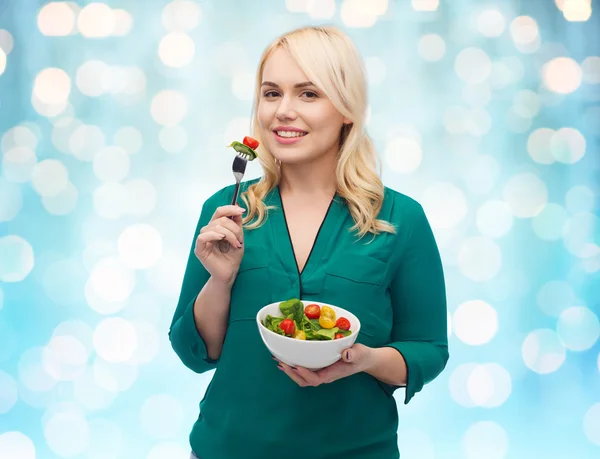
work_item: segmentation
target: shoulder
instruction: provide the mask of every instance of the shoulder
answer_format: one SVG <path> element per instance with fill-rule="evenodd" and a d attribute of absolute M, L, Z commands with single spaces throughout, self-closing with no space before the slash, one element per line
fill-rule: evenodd
<path fill-rule="evenodd" d="M 387 186 L 384 186 L 384 198 L 382 212 L 390 221 L 390 223 L 399 224 L 407 221 L 422 219 L 425 215 L 424 210 L 421 204 L 415 199 L 409 196 Z"/>

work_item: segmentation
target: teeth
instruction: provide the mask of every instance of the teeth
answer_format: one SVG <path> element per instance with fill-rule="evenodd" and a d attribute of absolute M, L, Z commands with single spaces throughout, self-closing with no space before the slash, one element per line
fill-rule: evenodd
<path fill-rule="evenodd" d="M 280 137 L 285 137 L 289 138 L 305 136 L 303 135 L 307 134 L 302 132 L 284 131 L 277 131 L 277 135 L 282 136 Z"/>

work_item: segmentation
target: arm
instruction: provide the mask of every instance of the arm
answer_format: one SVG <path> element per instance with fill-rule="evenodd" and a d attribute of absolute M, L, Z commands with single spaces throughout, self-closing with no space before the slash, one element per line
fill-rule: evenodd
<path fill-rule="evenodd" d="M 390 344 L 377 351 L 379 365 L 375 366 L 373 372 L 383 376 L 382 381 L 389 383 L 391 392 L 401 385 L 406 385 L 405 404 L 428 383 L 437 377 L 444 369 L 449 357 L 447 331 L 447 309 L 445 284 L 441 258 L 432 231 L 422 207 L 418 205 L 411 214 L 408 238 L 403 239 L 403 247 L 398 247 L 399 264 L 394 274 L 390 288 L 394 319 Z M 393 349 L 400 355 L 394 357 L 389 353 Z"/>
<path fill-rule="evenodd" d="M 186 267 L 179 299 L 169 332 L 170 341 L 175 352 L 186 366 L 197 373 L 201 373 L 214 368 L 220 355 L 228 319 L 231 285 L 220 283 L 211 278 L 209 274 L 194 253 L 195 243 L 201 228 L 207 225 L 210 220 L 215 209 L 208 200 L 203 207 L 198 224 L 196 228 Z"/>

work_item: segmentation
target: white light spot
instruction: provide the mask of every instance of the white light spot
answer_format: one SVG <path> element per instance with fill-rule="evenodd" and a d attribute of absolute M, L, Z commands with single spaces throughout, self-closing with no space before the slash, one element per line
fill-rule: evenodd
<path fill-rule="evenodd" d="M 557 333 L 560 339 L 566 348 L 572 351 L 583 351 L 592 347 L 596 342 L 600 335 L 600 323 L 597 316 L 589 308 L 579 306 L 577 307 L 570 307 L 562 312 L 557 322 Z"/>
<path fill-rule="evenodd" d="M 71 81 L 69 76 L 64 70 L 57 68 L 46 68 L 37 75 L 34 82 L 33 94 L 41 103 L 50 105 L 57 104 L 64 104 L 68 100 L 71 89 Z"/>
<path fill-rule="evenodd" d="M 66 188 L 61 191 L 57 194 L 53 196 L 42 196 L 42 203 L 47 212 L 54 215 L 67 215 L 75 209 L 78 201 L 78 192 L 74 185 L 70 182 L 68 182 Z"/>
<path fill-rule="evenodd" d="M 187 111 L 187 102 L 184 96 L 179 92 L 172 90 L 163 90 L 156 95 L 152 100 L 151 105 L 151 113 L 152 117 L 157 124 L 168 126 L 174 126 L 181 122 L 185 116 Z"/>
<path fill-rule="evenodd" d="M 529 135 L 527 145 L 527 149 L 529 154 L 534 161 L 541 164 L 552 164 L 555 160 L 551 150 L 551 142 L 555 132 L 553 129 L 545 128 L 538 128 Z"/>
<path fill-rule="evenodd" d="M 124 184 L 129 197 L 127 203 L 127 213 L 136 216 L 145 216 L 150 214 L 155 208 L 157 197 L 157 191 L 150 181 L 142 179 L 135 179 L 129 181 Z"/>
<path fill-rule="evenodd" d="M 93 157 L 93 167 L 94 173 L 99 180 L 107 182 L 117 182 L 122 180 L 129 174 L 130 166 L 130 161 L 129 156 L 125 150 L 119 147 L 106 147 Z"/>
<path fill-rule="evenodd" d="M 64 336 L 75 337 L 83 346 L 88 357 L 93 350 L 92 345 L 92 337 L 93 331 L 90 325 L 78 319 L 72 319 L 60 323 L 54 330 L 52 334 L 52 338 L 57 337 Z"/>
<path fill-rule="evenodd" d="M 171 31 L 190 31 L 196 27 L 200 21 L 202 16 L 202 12 L 199 5 L 195 2 L 190 0 L 176 0 L 169 3 L 163 8 L 162 15 L 162 23 L 166 30 Z"/>
<path fill-rule="evenodd" d="M 567 219 L 568 219 L 568 213 L 561 205 L 550 203 L 545 206 L 541 212 L 532 219 L 532 227 L 537 236 L 541 239 L 551 241 L 560 239 L 563 234 Z"/>
<path fill-rule="evenodd" d="M 303 13 L 307 11 L 309 2 L 313 0 L 285 0 L 286 8 L 289 12 L 296 13 Z"/>
<path fill-rule="evenodd" d="M 100 216 L 107 219 L 116 219 L 127 213 L 133 204 L 130 201 L 131 197 L 126 186 L 120 183 L 106 182 L 95 189 L 93 194 L 94 210 Z"/>
<path fill-rule="evenodd" d="M 502 264 L 502 256 L 500 248 L 493 240 L 485 237 L 473 237 L 466 240 L 460 248 L 458 255 L 458 265 L 463 275 L 472 280 L 478 282 L 484 282 L 493 279 L 498 273 Z"/>
<path fill-rule="evenodd" d="M 451 228 L 459 224 L 466 215 L 468 210 L 465 195 L 460 189 L 450 183 L 440 182 L 432 185 L 426 189 L 421 199 L 423 207 L 433 228 Z"/>
<path fill-rule="evenodd" d="M 482 12 L 478 15 L 476 23 L 478 32 L 487 37 L 499 37 L 504 31 L 506 27 L 506 20 L 503 14 L 499 11 L 495 9 L 489 9 Z"/>
<path fill-rule="evenodd" d="M 589 441 L 599 446 L 600 446 L 600 403 L 595 403 L 597 404 L 592 405 L 586 413 L 583 420 L 583 428 L 585 435 Z"/>
<path fill-rule="evenodd" d="M 439 0 L 411 0 L 412 6 L 415 11 L 428 12 L 433 12 L 437 10 L 439 6 Z"/>
<path fill-rule="evenodd" d="M 188 140 L 186 130 L 182 126 L 176 125 L 178 126 L 165 127 L 160 130 L 159 137 L 159 141 L 164 150 L 169 153 L 173 154 L 181 152 L 186 148 Z"/>
<path fill-rule="evenodd" d="M 501 238 L 510 232 L 513 224 L 513 216 L 510 206 L 505 202 L 497 200 L 492 200 L 484 203 L 478 210 L 476 216 L 476 223 L 479 230 L 483 235 L 495 238 Z"/>
<path fill-rule="evenodd" d="M 568 283 L 564 281 L 553 280 L 544 284 L 540 289 L 537 295 L 537 303 L 541 310 L 550 316 L 557 317 L 565 310 L 573 305 L 577 302 L 576 296 Z"/>
<path fill-rule="evenodd" d="M 30 438 L 21 432 L 15 431 L 10 431 L 0 434 L 0 450 L 2 453 L 2 459 L 36 459 L 36 452 L 34 444 Z"/>
<path fill-rule="evenodd" d="M 90 97 L 98 97 L 104 94 L 106 89 L 104 86 L 104 82 L 107 78 L 111 70 L 110 66 L 104 62 L 99 60 L 89 60 L 85 62 L 77 69 L 75 81 L 78 88 L 81 92 L 83 94 Z"/>
<path fill-rule="evenodd" d="M 427 34 L 422 36 L 418 44 L 418 49 L 419 53 L 424 60 L 432 62 L 442 59 L 446 51 L 446 47 L 444 39 L 440 35 L 436 34 Z"/>
<path fill-rule="evenodd" d="M 114 27 L 112 33 L 115 36 L 125 36 L 130 33 L 133 27 L 133 17 L 128 11 L 121 9 L 113 9 L 114 21 Z"/>
<path fill-rule="evenodd" d="M 118 239 L 118 244 L 119 256 L 122 262 L 128 267 L 134 269 L 146 269 L 155 265 L 162 255 L 162 239 L 160 233 L 152 226 L 148 224 L 137 224 L 128 227 L 122 232 Z"/>
<path fill-rule="evenodd" d="M 78 404 L 92 411 L 103 410 L 109 408 L 117 397 L 117 393 L 106 389 L 99 384 L 95 379 L 91 369 L 87 368 L 84 374 L 73 382 L 73 395 Z"/>
<path fill-rule="evenodd" d="M 475 108 L 469 112 L 468 117 L 468 131 L 471 135 L 480 137 L 488 133 L 491 128 L 492 124 L 492 120 L 490 116 L 487 111 L 482 108 Z"/>
<path fill-rule="evenodd" d="M 522 345 L 522 357 L 525 365 L 533 371 L 540 374 L 547 374 L 556 371 L 564 362 L 566 358 L 566 350 L 555 331 L 548 329 L 539 329 L 529 333 Z"/>
<path fill-rule="evenodd" d="M 475 368 L 470 375 L 467 382 L 467 386 L 470 396 L 476 405 L 487 408 L 495 408 L 500 406 L 506 402 L 512 391 L 512 381 L 510 375 L 505 368 L 496 363 L 487 363 L 489 364 L 480 365 Z"/>
<path fill-rule="evenodd" d="M 130 126 L 124 126 L 117 130 L 113 137 L 113 141 L 115 145 L 121 147 L 130 154 L 134 154 L 140 151 L 142 147 L 143 143 L 143 139 L 142 135 L 140 131 L 134 127 Z"/>
<path fill-rule="evenodd" d="M 503 198 L 510 206 L 514 216 L 521 218 L 530 218 L 539 214 L 547 203 L 548 194 L 545 183 L 536 175 L 532 173 L 521 173 L 510 178 L 503 190 Z"/>
<path fill-rule="evenodd" d="M 232 77 L 235 74 L 241 71 L 249 71 L 249 62 L 248 53 L 241 42 L 235 41 L 228 41 L 218 45 L 214 51 L 214 62 L 217 73 L 222 76 Z"/>
<path fill-rule="evenodd" d="M 592 212 L 595 206 L 595 196 L 593 191 L 589 188 L 583 185 L 576 185 L 567 192 L 565 200 L 567 209 L 572 213 Z"/>
<path fill-rule="evenodd" d="M 483 49 L 471 47 L 461 51 L 456 58 L 454 66 L 456 72 L 460 79 L 469 84 L 475 84 L 484 82 L 491 74 L 492 70 L 492 64 L 490 59 Z"/>
<path fill-rule="evenodd" d="M 161 320 L 162 312 L 161 308 L 155 297 L 149 293 L 139 293 L 132 296 L 127 303 L 127 306 L 121 314 L 122 317 L 134 321 L 143 320 L 158 326 Z"/>
<path fill-rule="evenodd" d="M 498 329 L 498 319 L 496 310 L 486 302 L 479 300 L 471 300 L 459 305 L 453 315 L 453 326 L 455 335 L 462 341 L 468 345 L 475 346 L 486 344 L 492 340 L 496 334 Z"/>
<path fill-rule="evenodd" d="M 60 259 L 48 265 L 43 274 L 42 282 L 46 295 L 55 303 L 59 305 L 79 305 L 83 298 L 82 289 L 86 276 L 80 261 L 69 258 L 65 259 Z"/>
<path fill-rule="evenodd" d="M 22 147 L 31 150 L 35 150 L 38 144 L 38 139 L 36 134 L 28 127 L 22 125 L 18 125 L 9 129 L 3 134 L 1 144 L 1 150 L 5 153 L 16 147 Z"/>
<path fill-rule="evenodd" d="M 445 110 L 443 116 L 443 120 L 445 128 L 449 133 L 453 134 L 457 134 L 465 132 L 468 130 L 470 121 L 470 112 L 465 108 L 461 106 L 448 106 Z"/>
<path fill-rule="evenodd" d="M 490 459 L 506 459 L 508 451 L 508 436 L 504 429 L 497 423 L 490 421 L 481 421 L 473 424 L 469 427 L 463 438 L 463 443 L 466 459 L 479 459 L 483 458 Z"/>
<path fill-rule="evenodd" d="M 586 141 L 582 134 L 577 129 L 569 128 L 561 128 L 553 134 L 550 143 L 550 149 L 554 158 L 558 161 L 567 164 L 574 164 L 583 158 L 586 148 Z"/>
<path fill-rule="evenodd" d="M 193 41 L 190 36 L 183 32 L 172 32 L 163 37 L 159 44 L 158 50 L 158 54 L 162 62 L 167 66 L 177 68 L 182 67 L 188 64 L 192 61 L 195 51 L 195 46 Z"/>
<path fill-rule="evenodd" d="M 13 49 L 14 41 L 11 33 L 6 30 L 2 29 L 0 29 L 0 48 L 4 53 L 5 55 L 9 55 Z"/>
<path fill-rule="evenodd" d="M 458 366 L 451 372 L 449 379 L 449 391 L 453 400 L 463 407 L 470 408 L 477 406 L 474 402 L 468 390 L 468 381 L 471 375 L 478 365 L 474 363 L 466 363 Z"/>
<path fill-rule="evenodd" d="M 69 176 L 67 168 L 59 160 L 51 159 L 46 159 L 35 165 L 31 179 L 32 185 L 36 192 L 42 196 L 55 196 L 64 190 L 65 190 L 69 182 Z"/>
<path fill-rule="evenodd" d="M 24 239 L 16 235 L 8 235 L 0 238 L 0 282 L 19 282 L 25 279 L 29 274 L 33 268 L 34 264 L 34 256 L 32 246 Z"/>
<path fill-rule="evenodd" d="M 108 362 L 101 358 L 96 358 L 92 368 L 94 381 L 102 388 L 113 393 L 123 392 L 129 389 L 137 379 L 138 375 L 138 371 L 137 366 L 127 362 Z M 145 349 L 140 349 L 146 341 L 145 337 L 138 334 L 139 344 L 135 352 L 134 356 L 139 352 L 145 352 Z"/>
<path fill-rule="evenodd" d="M 430 437 L 425 433 L 416 429 L 410 429 L 406 430 L 403 430 L 398 433 L 398 442 L 400 451 L 402 451 L 403 458 L 426 459 L 435 459 L 436 457 L 434 444 Z"/>
<path fill-rule="evenodd" d="M 500 171 L 500 167 L 496 159 L 490 155 L 478 155 L 471 159 L 462 168 L 463 178 L 470 192 L 476 194 L 485 194 L 492 190 L 499 175 Z"/>
<path fill-rule="evenodd" d="M 78 409 L 72 408 L 63 410 L 59 409 L 55 413 L 48 416 L 44 423 L 44 436 L 51 451 L 61 457 L 69 457 L 81 454 L 86 450 L 89 444 L 89 428 L 84 413 Z"/>
<path fill-rule="evenodd" d="M 43 365 L 46 372 L 58 381 L 71 381 L 77 378 L 83 374 L 87 363 L 88 355 L 86 349 L 80 341 L 74 337 L 70 336 L 58 336 L 52 338 L 48 344 L 43 348 L 42 355 Z"/>
<path fill-rule="evenodd" d="M 24 183 L 30 180 L 32 176 L 34 168 L 37 163 L 37 158 L 35 152 L 30 148 L 21 146 L 17 146 L 5 152 L 2 159 L 2 173 L 7 180 L 18 183 Z"/>
<path fill-rule="evenodd" d="M 477 108 L 481 108 L 488 104 L 492 97 L 492 93 L 489 84 L 483 83 L 484 84 L 466 85 L 463 90 L 463 99 L 470 105 Z M 476 126 L 483 122 L 477 120 L 478 111 L 471 111 L 471 123 Z M 487 112 L 482 112 L 485 119 L 485 125 L 491 126 L 491 119 Z M 488 131 L 489 127 L 487 127 Z"/>
<path fill-rule="evenodd" d="M 165 442 L 154 445 L 148 454 L 145 459 L 163 459 L 167 458 L 172 459 L 179 458 L 184 459 L 188 458 L 190 454 L 189 447 L 185 447 L 178 443 L 170 442 Z"/>
<path fill-rule="evenodd" d="M 4 72 L 6 68 L 7 61 L 7 57 L 5 53 L 1 48 L 0 51 L 0 74 L 1 76 Z"/>
<path fill-rule="evenodd" d="M 578 89 L 582 81 L 582 71 L 578 63 L 572 59 L 567 57 L 557 57 L 545 64 L 541 70 L 543 82 L 546 88 L 551 91 L 560 94 L 568 94 L 573 92 Z"/>
<path fill-rule="evenodd" d="M 90 434 L 90 442 L 87 455 L 87 459 L 106 459 L 122 457 L 122 451 L 124 442 L 122 430 L 116 422 L 101 418 L 94 418 L 88 422 Z"/>
<path fill-rule="evenodd" d="M 582 63 L 583 79 L 586 83 L 593 84 L 600 84 L 600 56 L 588 56 Z"/>
<path fill-rule="evenodd" d="M 123 362 L 127 361 L 131 358 L 138 346 L 138 338 L 135 328 L 132 323 L 124 319 L 117 317 L 112 317 L 103 320 L 98 324 L 94 332 L 93 339 L 94 347 L 99 356 L 109 362 Z"/>
<path fill-rule="evenodd" d="M 100 127 L 93 125 L 84 125 L 82 124 L 74 130 L 69 139 L 69 147 L 73 154 L 79 159 L 83 161 L 92 161 L 94 157 L 101 149 L 105 147 L 106 142 L 106 138 Z"/>
<path fill-rule="evenodd" d="M 76 12 L 73 7 L 66 2 L 52 2 L 43 6 L 38 13 L 37 22 L 38 27 L 43 36 L 67 36 L 73 33 L 75 29 L 75 24 Z"/>
<path fill-rule="evenodd" d="M 161 258 L 161 262 L 148 269 L 146 277 L 147 281 L 154 291 L 162 295 L 169 297 L 176 297 L 179 293 L 181 286 L 181 280 L 183 277 L 187 256 L 180 252 L 174 252 L 165 250 Z"/>
<path fill-rule="evenodd" d="M 364 0 L 343 0 L 340 13 L 341 18 L 345 26 L 349 27 L 362 28 L 372 27 L 376 22 L 378 17 L 376 13 L 371 9 L 371 5 Z"/>
<path fill-rule="evenodd" d="M 177 435 L 182 425 L 183 419 L 183 408 L 179 400 L 168 394 L 155 394 L 146 399 L 142 405 L 140 412 L 140 423 L 145 432 L 155 438 L 163 439 L 172 437 Z"/>
<path fill-rule="evenodd" d="M 151 363 L 156 357 L 160 349 L 160 338 L 156 326 L 144 320 L 137 320 L 132 322 L 136 330 L 136 333 L 138 337 L 138 346 L 130 360 L 128 362 L 134 365 L 141 365 Z"/>
<path fill-rule="evenodd" d="M 45 392 L 50 390 L 56 385 L 57 381 L 46 372 L 42 364 L 42 354 L 43 348 L 39 347 L 33 347 L 24 352 L 19 359 L 18 368 L 19 381 L 28 389 L 34 392 Z"/>
<path fill-rule="evenodd" d="M 244 71 L 240 71 L 233 74 L 232 78 L 231 89 L 233 94 L 239 99 L 243 101 L 250 101 L 254 98 L 255 84 L 255 77 L 253 73 Z"/>
<path fill-rule="evenodd" d="M 334 17 L 335 11 L 335 0 L 309 0 L 307 9 L 307 13 L 314 19 L 330 19 Z"/>
<path fill-rule="evenodd" d="M 535 20 L 528 16 L 518 16 L 510 23 L 510 32 L 513 40 L 516 45 L 526 45 L 535 43 L 539 36 L 539 32 L 537 24 Z"/>
<path fill-rule="evenodd" d="M 589 212 L 583 212 L 575 214 L 568 218 L 564 228 L 563 237 L 565 246 L 570 253 L 580 258 L 587 258 L 597 255 L 598 252 L 596 244 L 600 242 L 598 238 L 600 234 L 600 218 L 593 213 Z"/>
<path fill-rule="evenodd" d="M 385 151 L 386 160 L 390 168 L 395 171 L 404 174 L 411 173 L 418 169 L 422 161 L 422 152 L 420 143 L 414 139 L 405 137 L 397 137 L 388 141 Z"/>
<path fill-rule="evenodd" d="M 386 66 L 383 60 L 378 57 L 374 56 L 370 56 L 365 60 L 365 64 L 367 73 L 367 79 L 370 85 L 379 85 L 385 80 L 386 76 Z"/>
<path fill-rule="evenodd" d="M 565 0 L 563 10 L 563 15 L 566 20 L 572 22 L 585 22 L 590 18 L 592 13 L 592 9 L 591 0 Z"/>
<path fill-rule="evenodd" d="M 18 394 L 17 385 L 14 379 L 8 374 L 0 370 L 0 415 L 3 415 L 7 413 L 11 410 L 18 400 Z"/>
<path fill-rule="evenodd" d="M 89 279 L 91 289 L 98 297 L 108 302 L 118 302 L 126 300 L 130 295 L 134 287 L 135 281 L 135 276 L 133 272 L 118 259 L 110 257 L 102 260 L 97 263 L 92 272 Z"/>
<path fill-rule="evenodd" d="M 536 116 L 539 112 L 540 108 L 540 102 L 537 93 L 529 90 L 520 90 L 514 98 L 514 111 L 520 116 L 527 118 L 532 118 Z"/>
<path fill-rule="evenodd" d="M 104 3 L 94 2 L 86 5 L 79 13 L 77 21 L 77 25 L 80 32 L 85 38 L 102 38 L 110 36 L 115 28 L 115 15 L 110 7 Z"/>

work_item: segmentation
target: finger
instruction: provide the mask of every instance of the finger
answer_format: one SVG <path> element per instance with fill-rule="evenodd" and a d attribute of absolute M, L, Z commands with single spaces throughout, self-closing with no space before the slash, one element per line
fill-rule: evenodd
<path fill-rule="evenodd" d="M 202 244 L 206 244 L 212 242 L 222 240 L 225 236 L 224 234 L 216 232 L 217 231 L 206 231 L 198 236 L 196 241 L 196 245 Z"/>
<path fill-rule="evenodd" d="M 243 214 L 246 210 L 236 205 L 224 205 L 226 206 L 221 206 L 216 209 L 211 219 L 211 220 L 215 220 L 222 217 L 235 216 L 235 215 L 239 216 Z"/>
<path fill-rule="evenodd" d="M 280 362 L 278 366 L 279 370 L 280 369 L 286 374 L 295 382 L 300 386 L 302 387 L 306 387 L 312 385 L 307 382 L 307 381 L 292 370 L 292 368 L 288 365 L 282 362 Z"/>
<path fill-rule="evenodd" d="M 317 386 L 325 382 L 319 375 L 319 374 L 313 371 L 307 369 L 303 367 L 296 367 L 294 371 L 311 385 L 313 386 Z"/>
<path fill-rule="evenodd" d="M 334 381 L 353 374 L 355 373 L 354 368 L 350 365 L 342 361 L 339 361 L 331 365 L 315 372 L 321 380 L 325 383 L 330 383 Z"/>
<path fill-rule="evenodd" d="M 238 248 L 243 247 L 241 243 L 233 232 L 221 225 L 216 225 L 213 227 L 213 231 L 224 235 L 226 240 L 234 247 Z"/>
<path fill-rule="evenodd" d="M 235 234 L 239 241 L 243 241 L 243 231 L 241 225 L 232 220 L 227 217 L 221 217 L 208 225 L 219 225 L 223 226 L 228 229 Z"/>

